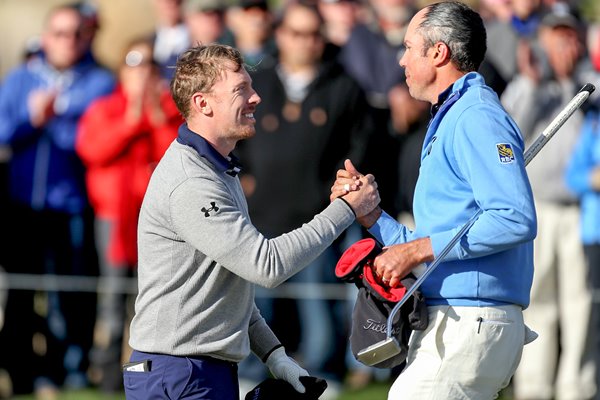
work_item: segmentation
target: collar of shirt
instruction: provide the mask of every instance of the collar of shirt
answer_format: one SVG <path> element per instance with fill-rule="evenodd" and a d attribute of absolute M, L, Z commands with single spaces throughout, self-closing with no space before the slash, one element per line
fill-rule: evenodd
<path fill-rule="evenodd" d="M 229 154 L 229 157 L 223 157 L 206 139 L 188 129 L 186 122 L 179 127 L 177 141 L 182 144 L 192 147 L 201 156 L 208 160 L 220 172 L 224 172 L 235 177 L 241 170 L 241 165 L 238 160 L 233 154 Z"/>
<path fill-rule="evenodd" d="M 431 117 L 433 118 L 439 110 L 441 106 L 447 99 L 452 91 L 453 87 L 453 84 L 446 89 L 438 96 L 438 101 L 436 104 L 432 105 L 430 112 L 431 113 Z"/>

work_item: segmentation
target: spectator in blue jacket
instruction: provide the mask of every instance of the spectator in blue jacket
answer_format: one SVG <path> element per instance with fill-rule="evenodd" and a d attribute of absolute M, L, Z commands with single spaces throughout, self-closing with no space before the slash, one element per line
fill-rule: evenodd
<path fill-rule="evenodd" d="M 580 220 L 581 238 L 588 269 L 589 282 L 594 291 L 598 291 L 600 287 L 600 110 L 597 106 L 588 112 L 582 127 L 582 131 L 566 170 L 566 182 L 568 187 L 579 197 L 581 210 Z M 592 311 L 591 336 L 594 340 L 592 347 L 592 355 L 596 365 L 596 386 L 600 387 L 600 335 L 600 310 L 597 302 L 592 302 Z"/>
<path fill-rule="evenodd" d="M 87 199 L 83 166 L 74 149 L 76 129 L 79 118 L 92 100 L 111 91 L 114 84 L 113 74 L 97 65 L 89 51 L 89 42 L 83 34 L 83 16 L 76 7 L 63 5 L 51 10 L 46 20 L 41 39 L 42 52 L 8 74 L 0 91 L 0 145 L 9 145 L 12 151 L 9 169 L 9 184 L 11 211 L 6 227 L 12 232 L 6 245 L 9 260 L 5 263 L 8 272 L 66 275 L 88 275 L 96 273 L 97 262 L 94 250 L 92 216 Z M 86 385 L 87 353 L 91 347 L 95 317 L 95 294 L 48 292 L 44 324 L 37 328 L 33 307 L 33 293 L 12 291 L 9 296 L 3 335 L 11 340 L 0 340 L 5 347 L 0 352 L 9 369 L 15 393 L 31 391 L 34 377 L 36 391 L 53 391 L 63 383 L 73 386 Z M 39 337 L 37 331 L 45 337 L 45 349 L 34 354 L 32 348 L 32 337 Z"/>

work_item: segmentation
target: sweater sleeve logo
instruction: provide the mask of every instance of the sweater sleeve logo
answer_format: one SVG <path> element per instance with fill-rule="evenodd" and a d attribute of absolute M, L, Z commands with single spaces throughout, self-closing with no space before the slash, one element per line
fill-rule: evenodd
<path fill-rule="evenodd" d="M 514 153 L 514 152 L 511 145 L 507 143 L 498 143 L 500 144 L 496 144 L 499 157 L 500 163 L 506 164 L 507 163 L 511 163 L 515 160 Z"/>
<path fill-rule="evenodd" d="M 219 209 L 215 202 L 210 202 L 210 208 L 203 207 L 202 206 L 201 211 L 204 212 L 205 217 L 209 217 L 211 215 L 210 212 L 212 211 L 217 212 Z"/>

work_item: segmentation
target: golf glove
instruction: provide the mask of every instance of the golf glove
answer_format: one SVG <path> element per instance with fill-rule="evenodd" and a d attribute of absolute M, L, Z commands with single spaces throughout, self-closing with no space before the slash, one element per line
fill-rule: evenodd
<path fill-rule="evenodd" d="M 299 366 L 292 358 L 288 357 L 283 347 L 280 347 L 272 352 L 267 359 L 265 363 L 275 378 L 284 380 L 291 384 L 296 391 L 300 393 L 305 393 L 306 389 L 299 379 L 302 376 L 309 376 L 308 372 Z"/>

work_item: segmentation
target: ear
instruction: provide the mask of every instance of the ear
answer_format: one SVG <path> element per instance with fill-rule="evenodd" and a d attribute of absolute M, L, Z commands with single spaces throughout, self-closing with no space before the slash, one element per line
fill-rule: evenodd
<path fill-rule="evenodd" d="M 191 99 L 192 107 L 196 113 L 200 113 L 206 115 L 212 114 L 212 110 L 207 100 L 206 96 L 203 93 L 197 92 L 193 94 Z"/>
<path fill-rule="evenodd" d="M 451 61 L 451 55 L 449 47 L 445 43 L 441 42 L 437 42 L 431 48 L 434 65 L 439 67 L 445 65 Z"/>

